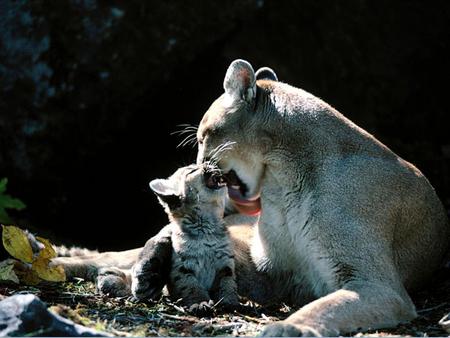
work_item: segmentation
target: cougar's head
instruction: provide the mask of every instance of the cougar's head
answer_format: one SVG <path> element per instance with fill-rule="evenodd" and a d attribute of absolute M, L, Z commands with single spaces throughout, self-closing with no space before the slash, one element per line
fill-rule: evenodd
<path fill-rule="evenodd" d="M 217 164 L 224 174 L 227 184 L 229 197 L 240 212 L 250 215 L 258 215 L 261 211 L 261 204 L 260 199 L 261 183 L 264 173 L 264 150 L 267 145 L 266 138 L 262 132 L 270 114 L 267 108 L 264 90 L 256 85 L 256 80 L 265 80 L 278 81 L 275 74 L 270 68 L 263 68 L 255 73 L 251 65 L 243 60 L 236 60 L 231 63 L 226 73 L 223 86 L 225 91 L 211 106 L 202 119 L 197 132 L 198 148 L 197 163 L 211 162 Z"/>

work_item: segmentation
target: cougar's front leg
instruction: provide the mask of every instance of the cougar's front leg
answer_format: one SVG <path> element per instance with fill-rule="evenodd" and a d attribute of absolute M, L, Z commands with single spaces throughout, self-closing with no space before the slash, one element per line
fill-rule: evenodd
<path fill-rule="evenodd" d="M 415 307 L 404 289 L 399 293 L 388 285 L 360 281 L 348 283 L 345 287 L 310 303 L 299 310 L 283 321 L 269 325 L 262 331 L 262 336 L 335 336 L 364 329 L 375 329 L 395 326 L 402 322 L 409 321 L 416 317 Z"/>
<path fill-rule="evenodd" d="M 159 297 L 164 286 L 169 280 L 169 275 L 171 267 L 172 246 L 171 239 L 171 232 L 170 225 L 167 225 L 155 236 L 148 240 L 131 272 L 131 291 L 134 297 L 140 300 L 149 299 L 155 299 Z"/>
<path fill-rule="evenodd" d="M 135 263 L 142 249 L 143 248 L 138 248 L 124 251 L 95 253 L 87 255 L 68 257 L 57 257 L 52 259 L 51 264 L 53 266 L 58 265 L 62 265 L 66 273 L 67 279 L 77 278 L 76 277 L 91 281 L 95 281 L 98 275 L 99 269 L 106 268 L 115 268 L 123 270 L 129 270 Z"/>

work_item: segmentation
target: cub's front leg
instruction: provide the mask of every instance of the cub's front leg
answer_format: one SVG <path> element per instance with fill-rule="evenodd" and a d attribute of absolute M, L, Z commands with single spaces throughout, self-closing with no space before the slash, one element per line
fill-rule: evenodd
<path fill-rule="evenodd" d="M 208 291 L 203 287 L 201 286 L 192 269 L 182 264 L 174 264 L 174 266 L 171 273 L 170 282 L 168 286 L 170 296 L 175 300 L 181 298 L 182 305 L 188 308 L 188 311 L 197 315 L 205 315 L 211 313 L 213 302 L 210 298 Z"/>
<path fill-rule="evenodd" d="M 131 291 L 134 297 L 139 300 L 151 299 L 155 299 L 159 297 L 164 286 L 169 280 L 169 274 L 171 266 L 172 249 L 171 234 L 171 228 L 168 224 L 155 236 L 148 240 L 132 270 L 131 275 Z"/>
<path fill-rule="evenodd" d="M 236 309 L 239 305 L 239 300 L 238 296 L 236 278 L 235 280 L 234 265 L 229 265 L 224 267 L 219 270 L 216 276 L 216 280 L 218 280 L 218 297 L 219 305 L 226 310 L 231 310 Z"/>

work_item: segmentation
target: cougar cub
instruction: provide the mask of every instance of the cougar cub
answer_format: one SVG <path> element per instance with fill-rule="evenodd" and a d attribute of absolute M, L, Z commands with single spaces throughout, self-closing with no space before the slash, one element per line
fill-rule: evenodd
<path fill-rule="evenodd" d="M 190 312 L 197 312 L 207 310 L 214 300 L 227 308 L 239 305 L 235 278 L 233 252 L 228 232 L 223 221 L 226 193 L 225 184 L 219 170 L 210 164 L 192 165 L 178 169 L 174 174 L 167 179 L 156 179 L 150 182 L 150 187 L 157 196 L 164 208 L 170 220 L 169 230 L 172 244 L 172 253 L 164 253 L 172 256 L 167 288 L 172 299 L 182 299 L 182 304 L 188 307 Z M 137 263 L 133 268 L 132 285 L 133 294 L 138 298 L 152 297 L 159 293 L 161 285 L 154 285 L 155 271 L 145 271 L 151 253 L 156 249 L 151 239 L 144 248 Z"/>

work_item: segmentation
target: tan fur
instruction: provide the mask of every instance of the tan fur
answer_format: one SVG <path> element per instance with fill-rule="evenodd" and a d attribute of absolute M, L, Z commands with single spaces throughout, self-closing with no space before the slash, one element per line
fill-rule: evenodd
<path fill-rule="evenodd" d="M 235 250 L 238 292 L 262 302 L 289 302 L 298 306 L 299 310 L 285 320 L 267 326 L 262 334 L 269 336 L 325 335 L 332 336 L 369 328 L 389 327 L 416 317 L 415 308 L 407 292 L 423 285 L 440 262 L 449 244 L 449 229 L 447 215 L 433 188 L 421 172 L 323 101 L 304 91 L 282 83 L 257 78 L 248 62 L 237 60 L 230 65 L 224 82 L 225 94 L 215 101 L 203 118 L 198 131 L 199 149 L 197 162 L 206 161 L 214 149 L 226 142 L 235 142 L 232 147 L 221 155 L 219 165 L 223 171 L 234 170 L 247 187 L 245 198 L 261 197 L 262 213 L 255 227 L 245 223 L 229 227 Z M 157 235 L 154 240 L 155 247 L 164 242 Z M 232 216 L 232 223 L 239 223 L 239 217 Z M 120 261 L 122 253 L 118 253 L 115 260 Z"/>
<path fill-rule="evenodd" d="M 424 283 L 439 263 L 449 243 L 449 229 L 446 213 L 430 184 L 417 168 L 402 159 L 368 133 L 350 121 L 323 101 L 304 91 L 279 82 L 263 80 L 256 83 L 251 65 L 241 59 L 230 64 L 224 83 L 225 94 L 213 103 L 200 124 L 198 131 L 199 146 L 198 163 L 208 159 L 211 152 L 221 144 L 232 141 L 235 145 L 222 156 L 219 165 L 224 172 L 234 170 L 247 187 L 246 198 L 261 197 L 262 209 L 251 250 L 253 260 L 259 270 L 267 273 L 280 290 L 289 290 L 289 297 L 299 305 L 308 304 L 284 321 L 267 327 L 262 335 L 336 335 L 364 328 L 373 328 L 393 326 L 416 317 L 415 308 L 405 289 L 415 289 Z M 243 74 L 251 74 L 249 79 L 242 78 Z"/>
<path fill-rule="evenodd" d="M 88 281 L 96 281 L 98 292 L 115 296 L 120 296 L 131 295 L 131 276 L 130 272 L 138 257 L 142 250 L 141 248 L 118 252 L 106 252 L 95 254 L 81 256 L 65 257 L 57 257 L 52 260 L 52 264 L 57 265 L 63 265 L 68 279 L 78 278 L 82 278 Z"/>

